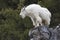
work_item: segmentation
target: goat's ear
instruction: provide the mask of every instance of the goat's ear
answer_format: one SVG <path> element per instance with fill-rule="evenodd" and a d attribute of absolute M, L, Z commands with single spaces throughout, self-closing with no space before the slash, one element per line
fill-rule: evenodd
<path fill-rule="evenodd" d="M 24 9 L 25 11 L 25 7 L 24 5 Z"/>
<path fill-rule="evenodd" d="M 24 11 L 25 9 L 25 5 L 24 8 L 23 6 L 21 10 Z"/>

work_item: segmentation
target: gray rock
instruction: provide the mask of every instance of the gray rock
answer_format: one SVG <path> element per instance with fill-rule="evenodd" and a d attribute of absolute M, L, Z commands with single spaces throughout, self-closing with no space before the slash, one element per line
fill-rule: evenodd
<path fill-rule="evenodd" d="M 45 26 L 41 26 L 34 28 L 32 28 L 29 32 L 29 34 L 30 40 L 60 40 L 60 28 L 58 26 L 60 26 L 60 25 L 57 26 L 57 27 L 53 29 L 54 28 L 49 28 Z"/>

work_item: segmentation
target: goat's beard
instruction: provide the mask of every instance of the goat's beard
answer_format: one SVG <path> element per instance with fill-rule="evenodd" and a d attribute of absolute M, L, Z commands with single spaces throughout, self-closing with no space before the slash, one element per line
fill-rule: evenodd
<path fill-rule="evenodd" d="M 24 14 L 20 14 L 20 15 L 24 20 L 25 16 Z"/>
<path fill-rule="evenodd" d="M 22 16 L 23 20 L 25 17 L 26 16 Z"/>

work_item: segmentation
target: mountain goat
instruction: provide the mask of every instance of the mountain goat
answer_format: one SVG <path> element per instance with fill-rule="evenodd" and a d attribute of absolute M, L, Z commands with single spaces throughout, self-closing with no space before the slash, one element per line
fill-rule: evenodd
<path fill-rule="evenodd" d="M 39 6 L 41 5 L 36 4 L 33 4 L 29 5 L 27 7 L 23 7 L 21 10 L 20 15 L 23 19 L 27 16 L 31 18 L 32 21 L 34 26 L 36 27 L 40 25 L 42 26 L 43 25 L 47 25 L 47 27 L 50 23 L 51 14 L 49 10 L 46 8 Z M 44 22 L 43 23 L 43 21 L 44 21 Z"/>

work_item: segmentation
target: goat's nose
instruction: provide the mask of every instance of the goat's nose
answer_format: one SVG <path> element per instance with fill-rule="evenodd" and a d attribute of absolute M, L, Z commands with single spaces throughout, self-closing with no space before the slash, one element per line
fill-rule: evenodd
<path fill-rule="evenodd" d="M 21 14 L 19 14 L 19 17 L 21 17 Z"/>

